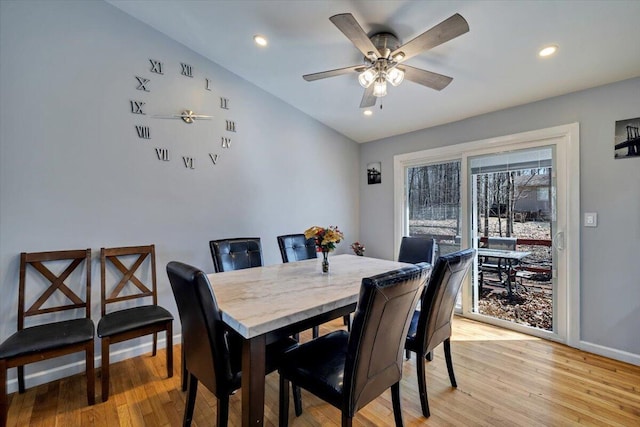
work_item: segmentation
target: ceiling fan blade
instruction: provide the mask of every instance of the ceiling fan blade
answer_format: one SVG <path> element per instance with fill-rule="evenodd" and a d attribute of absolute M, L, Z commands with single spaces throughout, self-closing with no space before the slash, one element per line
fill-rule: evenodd
<path fill-rule="evenodd" d="M 339 30 L 343 32 L 348 39 L 359 49 L 365 57 L 369 57 L 370 52 L 374 53 L 376 57 L 380 56 L 380 53 L 359 24 L 355 19 L 352 14 L 348 13 L 334 15 L 329 18 Z"/>
<path fill-rule="evenodd" d="M 404 78 L 411 81 L 436 90 L 441 90 L 450 84 L 453 78 L 443 75 L 402 64 L 398 68 L 404 71 Z"/>
<path fill-rule="evenodd" d="M 402 61 L 406 60 L 424 51 L 435 47 L 461 35 L 469 31 L 469 27 L 467 22 L 459 13 L 454 15 L 438 24 L 400 47 L 391 53 L 391 58 L 401 53 L 403 54 Z"/>
<path fill-rule="evenodd" d="M 365 67 L 361 65 L 354 66 L 337 69 L 321 72 L 303 75 L 304 80 L 309 81 L 313 81 L 326 78 L 337 76 L 354 72 L 360 72 L 364 71 Z"/>
<path fill-rule="evenodd" d="M 360 108 L 362 108 L 373 107 L 376 103 L 377 97 L 373 96 L 374 85 L 372 84 L 367 88 L 365 89 L 362 100 L 361 101 Z"/>

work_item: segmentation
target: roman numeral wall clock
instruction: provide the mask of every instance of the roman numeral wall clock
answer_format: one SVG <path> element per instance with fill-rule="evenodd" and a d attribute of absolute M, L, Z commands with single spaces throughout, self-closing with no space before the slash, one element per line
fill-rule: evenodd
<path fill-rule="evenodd" d="M 150 95 L 161 90 L 163 85 L 185 84 L 185 92 L 192 98 L 197 98 L 198 102 L 193 101 L 194 105 L 201 105 L 204 97 L 214 98 L 213 89 L 213 81 L 207 77 L 200 78 L 197 71 L 192 65 L 182 62 L 170 64 L 160 60 L 149 58 L 147 69 L 133 76 L 133 85 L 136 91 L 128 106 L 130 113 L 135 116 L 136 122 L 132 130 L 134 139 L 151 145 L 150 153 L 160 162 L 169 162 L 175 159 L 186 169 L 195 170 L 197 166 L 203 165 L 216 166 L 224 157 L 224 151 L 231 149 L 233 137 L 237 131 L 237 124 L 229 115 L 231 108 L 230 99 L 219 96 L 219 102 L 207 102 L 209 110 L 201 111 L 182 105 L 172 105 L 170 96 L 162 97 L 161 105 L 156 105 L 158 98 Z M 199 135 L 207 135 L 204 141 L 184 141 L 184 148 L 167 147 L 168 139 L 161 133 L 163 126 L 153 126 L 155 120 L 175 120 L 175 126 L 209 126 L 207 130 Z M 193 91 L 193 82 L 200 80 L 202 94 Z M 184 131 L 185 136 L 192 134 Z"/>

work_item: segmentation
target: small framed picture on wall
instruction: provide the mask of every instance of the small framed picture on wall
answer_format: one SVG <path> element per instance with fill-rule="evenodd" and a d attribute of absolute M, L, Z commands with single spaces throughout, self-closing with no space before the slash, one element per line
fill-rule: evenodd
<path fill-rule="evenodd" d="M 367 181 L 369 185 L 374 184 L 381 184 L 381 162 L 372 162 L 367 165 Z"/>
<path fill-rule="evenodd" d="M 614 158 L 618 159 L 635 157 L 636 158 L 640 158 L 640 116 L 638 118 L 616 121 L 615 126 L 614 151 Z"/>

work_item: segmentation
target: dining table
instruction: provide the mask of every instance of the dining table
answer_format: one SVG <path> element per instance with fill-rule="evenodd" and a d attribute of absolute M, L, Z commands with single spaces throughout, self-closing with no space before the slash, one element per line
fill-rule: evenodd
<path fill-rule="evenodd" d="M 242 359 L 242 426 L 262 426 L 264 421 L 265 381 L 265 351 L 266 345 L 284 336 L 292 335 L 311 327 L 354 312 L 359 295 L 362 278 L 369 277 L 409 265 L 395 261 L 345 254 L 329 256 L 329 273 L 323 273 L 321 264 L 322 258 L 209 274 L 208 278 L 222 313 L 222 320 L 243 338 Z"/>

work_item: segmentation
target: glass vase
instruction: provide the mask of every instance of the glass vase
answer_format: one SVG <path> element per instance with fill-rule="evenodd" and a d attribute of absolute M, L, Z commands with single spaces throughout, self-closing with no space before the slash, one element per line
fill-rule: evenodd
<path fill-rule="evenodd" d="M 328 274 L 329 270 L 328 251 L 322 251 L 323 260 L 322 261 L 322 273 L 326 274 L 327 272 Z"/>

